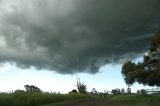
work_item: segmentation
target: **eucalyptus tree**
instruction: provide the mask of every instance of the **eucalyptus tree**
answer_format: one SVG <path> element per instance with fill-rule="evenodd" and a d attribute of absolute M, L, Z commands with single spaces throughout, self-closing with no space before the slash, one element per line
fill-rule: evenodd
<path fill-rule="evenodd" d="M 131 61 L 129 61 L 124 64 L 123 64 L 121 73 L 122 73 L 124 79 L 127 85 L 130 86 L 135 82 L 137 82 L 144 85 L 155 86 L 160 86 L 160 32 L 157 32 L 151 41 L 149 50 L 148 54 L 144 55 L 143 60 L 143 62 L 139 63 L 137 63 L 137 64 Z"/>

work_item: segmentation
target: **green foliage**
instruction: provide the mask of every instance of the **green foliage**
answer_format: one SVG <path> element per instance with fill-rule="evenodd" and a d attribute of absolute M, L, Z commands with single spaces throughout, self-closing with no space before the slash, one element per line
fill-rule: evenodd
<path fill-rule="evenodd" d="M 45 104 L 56 103 L 65 101 L 86 99 L 86 98 L 90 98 L 90 96 L 89 95 L 77 94 L 56 94 L 48 93 L 32 92 L 18 93 L 20 92 L 16 93 L 0 93 L 0 106 L 37 106 Z"/>
<path fill-rule="evenodd" d="M 129 88 L 135 81 L 135 74 L 136 76 L 135 72 L 136 64 L 130 61 L 129 61 L 122 66 L 122 71 L 121 72 L 125 81 L 125 82 L 128 86 Z"/>
<path fill-rule="evenodd" d="M 144 66 L 144 70 L 147 75 L 146 82 L 147 80 L 146 84 L 152 86 L 157 85 L 155 86 L 160 86 L 160 32 L 158 32 L 158 34 L 157 32 L 151 42 L 150 49 L 150 50 L 148 54 L 149 55 L 144 56 L 144 61 L 143 63 L 145 67 Z"/>
<path fill-rule="evenodd" d="M 25 88 L 27 92 L 41 92 L 40 88 L 37 87 L 33 85 L 24 85 L 24 89 Z"/>
<path fill-rule="evenodd" d="M 80 80 L 80 78 L 77 78 L 77 84 L 76 85 L 79 93 L 86 93 L 87 88 L 86 85 L 83 84 Z"/>
<path fill-rule="evenodd" d="M 127 85 L 131 85 L 135 82 L 137 81 L 139 83 L 145 85 L 153 86 L 157 85 L 155 86 L 160 86 L 160 32 L 156 33 L 151 42 L 149 52 L 148 54 L 144 56 L 144 59 L 142 63 L 135 64 L 134 62 L 130 61 L 127 62 L 123 65 L 122 70 L 121 72 Z"/>
<path fill-rule="evenodd" d="M 64 104 L 73 103 L 77 103 L 75 102 L 73 101 L 78 101 L 78 104 L 79 103 L 81 103 L 87 99 L 88 100 L 93 100 L 93 98 L 86 94 L 56 94 L 48 93 L 31 92 L 27 92 L 20 94 L 21 93 L 15 94 L 17 93 L 0 93 L 0 106 L 55 106 L 60 106 L 55 104 L 63 102 L 63 106 L 69 106 Z M 158 96 L 151 95 L 149 96 L 137 95 L 139 96 L 133 95 L 117 95 L 115 96 L 109 95 L 105 98 L 94 98 L 94 101 L 97 100 L 99 100 L 99 102 L 103 102 L 106 98 L 106 102 L 105 102 L 102 104 L 97 103 L 95 101 L 94 103 L 92 106 L 100 106 L 160 106 L 160 96 L 156 95 Z M 79 100 L 82 101 L 80 102 L 79 101 Z"/>
<path fill-rule="evenodd" d="M 76 89 L 73 89 L 73 90 L 68 93 L 70 94 L 74 94 L 78 93 Z"/>
<path fill-rule="evenodd" d="M 120 89 L 116 88 L 118 89 L 112 89 L 111 93 L 115 95 L 117 94 L 121 94 Z"/>

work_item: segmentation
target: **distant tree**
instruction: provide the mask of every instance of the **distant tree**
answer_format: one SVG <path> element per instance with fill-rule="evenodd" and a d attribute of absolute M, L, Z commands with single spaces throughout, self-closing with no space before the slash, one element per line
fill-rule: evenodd
<path fill-rule="evenodd" d="M 94 88 L 93 88 L 91 93 L 96 94 L 97 92 L 98 91 Z"/>
<path fill-rule="evenodd" d="M 74 94 L 78 93 L 76 89 L 73 89 L 73 90 L 68 93 L 70 94 Z"/>
<path fill-rule="evenodd" d="M 86 93 L 87 88 L 86 85 L 83 84 L 80 80 L 80 78 L 77 78 L 77 84 L 76 85 L 79 93 Z"/>
<path fill-rule="evenodd" d="M 145 95 L 147 94 L 147 91 L 145 89 L 141 89 L 139 92 L 140 94 Z"/>
<path fill-rule="evenodd" d="M 135 64 L 134 62 L 130 61 L 126 62 L 122 67 L 122 71 L 121 72 L 123 76 L 125 81 L 128 86 L 133 84 L 133 83 L 137 81 L 139 83 L 144 85 L 155 86 L 160 86 L 160 32 L 156 33 L 152 40 L 150 44 L 149 53 L 142 58 L 144 59 L 142 63 Z"/>
<path fill-rule="evenodd" d="M 125 93 L 125 89 L 123 87 L 121 90 L 121 94 L 124 94 Z"/>
<path fill-rule="evenodd" d="M 33 85 L 24 85 L 24 89 L 25 87 L 26 91 L 33 92 L 41 92 L 40 88 L 37 87 Z"/>
<path fill-rule="evenodd" d="M 14 93 L 19 94 L 25 93 L 25 91 L 23 90 L 15 90 Z"/>
<path fill-rule="evenodd" d="M 24 87 L 26 91 L 30 91 L 30 87 L 27 83 L 27 85 L 24 85 Z"/>
<path fill-rule="evenodd" d="M 131 94 L 131 88 L 127 88 L 127 93 L 130 94 Z"/>
<path fill-rule="evenodd" d="M 119 88 L 115 88 L 117 89 L 112 89 L 111 93 L 115 95 L 116 94 L 120 94 L 121 93 Z"/>

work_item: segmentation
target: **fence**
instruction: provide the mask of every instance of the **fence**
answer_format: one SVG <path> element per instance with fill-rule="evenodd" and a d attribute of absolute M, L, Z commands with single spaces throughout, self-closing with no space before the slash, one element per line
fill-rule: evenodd
<path fill-rule="evenodd" d="M 160 88 L 154 88 L 150 89 L 146 89 L 148 95 L 149 94 L 160 94 Z"/>

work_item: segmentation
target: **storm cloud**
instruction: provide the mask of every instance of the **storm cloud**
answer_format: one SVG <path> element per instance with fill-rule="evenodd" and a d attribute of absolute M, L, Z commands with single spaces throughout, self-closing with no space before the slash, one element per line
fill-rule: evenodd
<path fill-rule="evenodd" d="M 127 59 L 132 59 L 147 51 L 150 40 L 154 33 L 159 30 L 160 26 L 160 1 L 158 0 L 87 0 L 1 0 L 0 3 L 0 61 L 1 63 L 5 62 L 16 63 L 17 66 L 23 68 L 29 68 L 33 66 L 38 69 L 44 69 L 64 74 L 72 74 L 82 72 L 93 73 L 97 73 L 100 67 L 111 62 L 116 63 L 120 63 Z"/>

